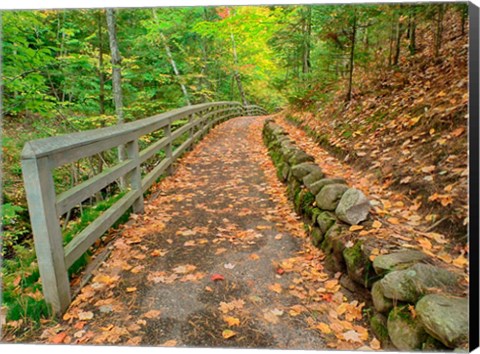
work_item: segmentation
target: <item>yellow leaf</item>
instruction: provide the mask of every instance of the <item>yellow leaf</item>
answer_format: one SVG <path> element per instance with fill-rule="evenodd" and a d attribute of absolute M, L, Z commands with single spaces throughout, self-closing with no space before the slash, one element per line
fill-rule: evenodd
<path fill-rule="evenodd" d="M 273 291 L 277 293 L 281 293 L 282 291 L 282 286 L 280 284 L 276 283 L 271 285 L 268 288 L 272 291 Z"/>
<path fill-rule="evenodd" d="M 237 318 L 229 316 L 225 316 L 227 317 L 223 317 L 223 319 L 230 327 L 235 326 L 239 326 L 240 324 L 240 320 Z"/>
<path fill-rule="evenodd" d="M 137 288 L 135 287 L 128 287 L 126 290 L 127 293 L 133 292 L 137 291 Z"/>
<path fill-rule="evenodd" d="M 382 223 L 376 220 L 375 220 L 372 225 L 373 228 L 377 229 L 381 228 L 382 224 Z"/>
<path fill-rule="evenodd" d="M 223 338 L 228 339 L 236 335 L 236 332 L 235 332 L 231 330 L 227 329 L 222 332 L 222 334 Z"/>
<path fill-rule="evenodd" d="M 453 260 L 452 264 L 457 267 L 462 268 L 468 264 L 468 261 L 462 254 L 455 259 Z"/>
<path fill-rule="evenodd" d="M 332 332 L 329 326 L 326 324 L 322 322 L 320 322 L 314 327 L 319 330 L 324 334 L 328 334 L 332 333 Z"/>
<path fill-rule="evenodd" d="M 360 225 L 352 225 L 349 229 L 350 232 L 359 231 L 357 230 L 362 230 L 364 227 Z"/>

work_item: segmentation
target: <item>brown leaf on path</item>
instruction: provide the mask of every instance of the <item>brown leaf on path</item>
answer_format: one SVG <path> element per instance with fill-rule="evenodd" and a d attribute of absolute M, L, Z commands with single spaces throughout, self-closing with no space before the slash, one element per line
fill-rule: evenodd
<path fill-rule="evenodd" d="M 160 346 L 169 347 L 173 347 L 177 345 L 177 341 L 175 340 L 167 340 L 167 341 L 161 344 L 160 345 Z"/>
<path fill-rule="evenodd" d="M 159 317 L 161 313 L 161 311 L 157 310 L 150 310 L 141 316 L 149 319 L 153 319 Z"/>
<path fill-rule="evenodd" d="M 352 225 L 349 229 L 350 232 L 359 231 L 357 230 L 361 230 L 365 227 L 361 225 Z"/>
<path fill-rule="evenodd" d="M 228 250 L 225 248 L 218 248 L 215 253 L 215 255 L 219 255 L 225 252 L 226 251 Z"/>
<path fill-rule="evenodd" d="M 195 265 L 187 264 L 188 265 L 183 265 L 173 268 L 173 271 L 178 274 L 185 274 L 190 273 L 196 270 L 197 267 Z"/>
<path fill-rule="evenodd" d="M 370 346 L 373 350 L 379 350 L 381 349 L 381 345 L 379 340 L 375 338 L 373 338 L 372 341 L 371 340 L 369 344 Z"/>
<path fill-rule="evenodd" d="M 142 339 L 142 336 L 137 336 L 130 338 L 127 342 L 127 344 L 133 345 L 137 345 L 141 343 Z"/>
<path fill-rule="evenodd" d="M 344 333 L 343 334 L 343 338 L 347 341 L 353 342 L 356 343 L 363 343 L 363 342 L 360 337 L 359 333 L 354 330 L 350 330 Z"/>
<path fill-rule="evenodd" d="M 257 254 L 254 253 L 252 254 L 248 257 L 252 260 L 257 260 L 261 257 Z"/>

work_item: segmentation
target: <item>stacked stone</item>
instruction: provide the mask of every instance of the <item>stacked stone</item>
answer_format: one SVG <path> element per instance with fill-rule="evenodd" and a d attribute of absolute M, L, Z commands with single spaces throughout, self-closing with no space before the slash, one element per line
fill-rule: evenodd
<path fill-rule="evenodd" d="M 296 212 L 301 215 L 310 226 L 310 236 L 313 244 L 323 249 L 326 256 L 326 264 L 334 271 L 346 271 L 349 280 L 370 290 L 375 310 L 371 320 L 372 330 L 385 346 L 392 344 L 399 350 L 465 348 L 468 337 L 468 299 L 460 296 L 465 290 L 459 285 L 460 277 L 454 273 L 429 264 L 429 258 L 421 252 L 412 250 L 395 252 L 387 255 L 376 256 L 373 263 L 370 259 L 372 250 L 378 246 L 370 239 L 361 239 L 351 243 L 348 230 L 349 225 L 356 225 L 368 219 L 370 203 L 363 193 L 357 189 L 348 187 L 345 180 L 340 178 L 326 178 L 319 166 L 314 163 L 314 158 L 298 148 L 283 129 L 271 120 L 266 120 L 263 131 L 263 136 L 271 157 L 277 169 L 279 179 L 287 183 L 289 195 L 293 200 Z"/>

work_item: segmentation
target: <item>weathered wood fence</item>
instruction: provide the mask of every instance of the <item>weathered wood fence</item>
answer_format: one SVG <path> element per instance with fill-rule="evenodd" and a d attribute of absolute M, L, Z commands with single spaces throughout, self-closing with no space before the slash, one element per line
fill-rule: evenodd
<path fill-rule="evenodd" d="M 164 173 L 170 173 L 173 162 L 188 148 L 207 133 L 214 125 L 234 117 L 248 115 L 263 115 L 267 112 L 259 106 L 244 106 L 236 102 L 215 102 L 186 107 L 126 124 L 27 142 L 22 153 L 22 168 L 37 258 L 45 299 L 57 314 L 65 311 L 71 301 L 71 292 L 68 274 L 69 267 L 79 258 L 131 207 L 134 213 L 143 213 L 143 193 Z M 60 221 L 60 217 L 118 179 L 124 179 L 126 184 L 126 193 L 64 247 Z M 114 148 L 125 144 L 127 159 L 59 195 L 56 194 L 52 170 L 58 167 Z M 163 137 L 140 152 L 138 140 L 143 136 L 163 129 Z M 142 179 L 141 166 L 161 150 L 165 151 L 165 157 L 149 172 Z M 173 150 L 173 142 L 188 132 L 188 138 L 177 148 Z M 183 119 L 188 119 L 187 123 L 172 131 L 172 124 Z"/>

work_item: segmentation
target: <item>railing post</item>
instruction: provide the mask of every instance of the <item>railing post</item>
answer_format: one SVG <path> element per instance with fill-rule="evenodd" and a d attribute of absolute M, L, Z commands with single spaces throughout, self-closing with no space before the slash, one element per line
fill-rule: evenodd
<path fill-rule="evenodd" d="M 127 183 L 131 189 L 139 192 L 138 198 L 134 201 L 132 205 L 133 213 L 139 214 L 144 212 L 144 202 L 142 190 L 142 186 L 140 166 L 139 159 L 139 148 L 138 141 L 139 140 L 135 139 L 127 143 L 125 147 L 127 158 L 135 161 L 136 167 L 127 174 Z"/>
<path fill-rule="evenodd" d="M 169 122 L 169 123 L 164 129 L 164 136 L 168 138 L 168 142 L 165 148 L 165 153 L 166 157 L 169 161 L 167 169 L 167 173 L 170 175 L 173 174 L 173 170 L 172 151 L 172 147 L 171 126 L 171 122 Z"/>
<path fill-rule="evenodd" d="M 70 285 L 65 260 L 62 233 L 56 213 L 56 196 L 53 178 L 48 157 L 22 159 L 23 176 L 34 239 L 35 248 L 45 301 L 50 304 L 54 313 L 58 314 L 64 312 L 69 306 L 71 299 Z M 31 149 L 27 143 L 24 149 L 24 153 Z"/>

